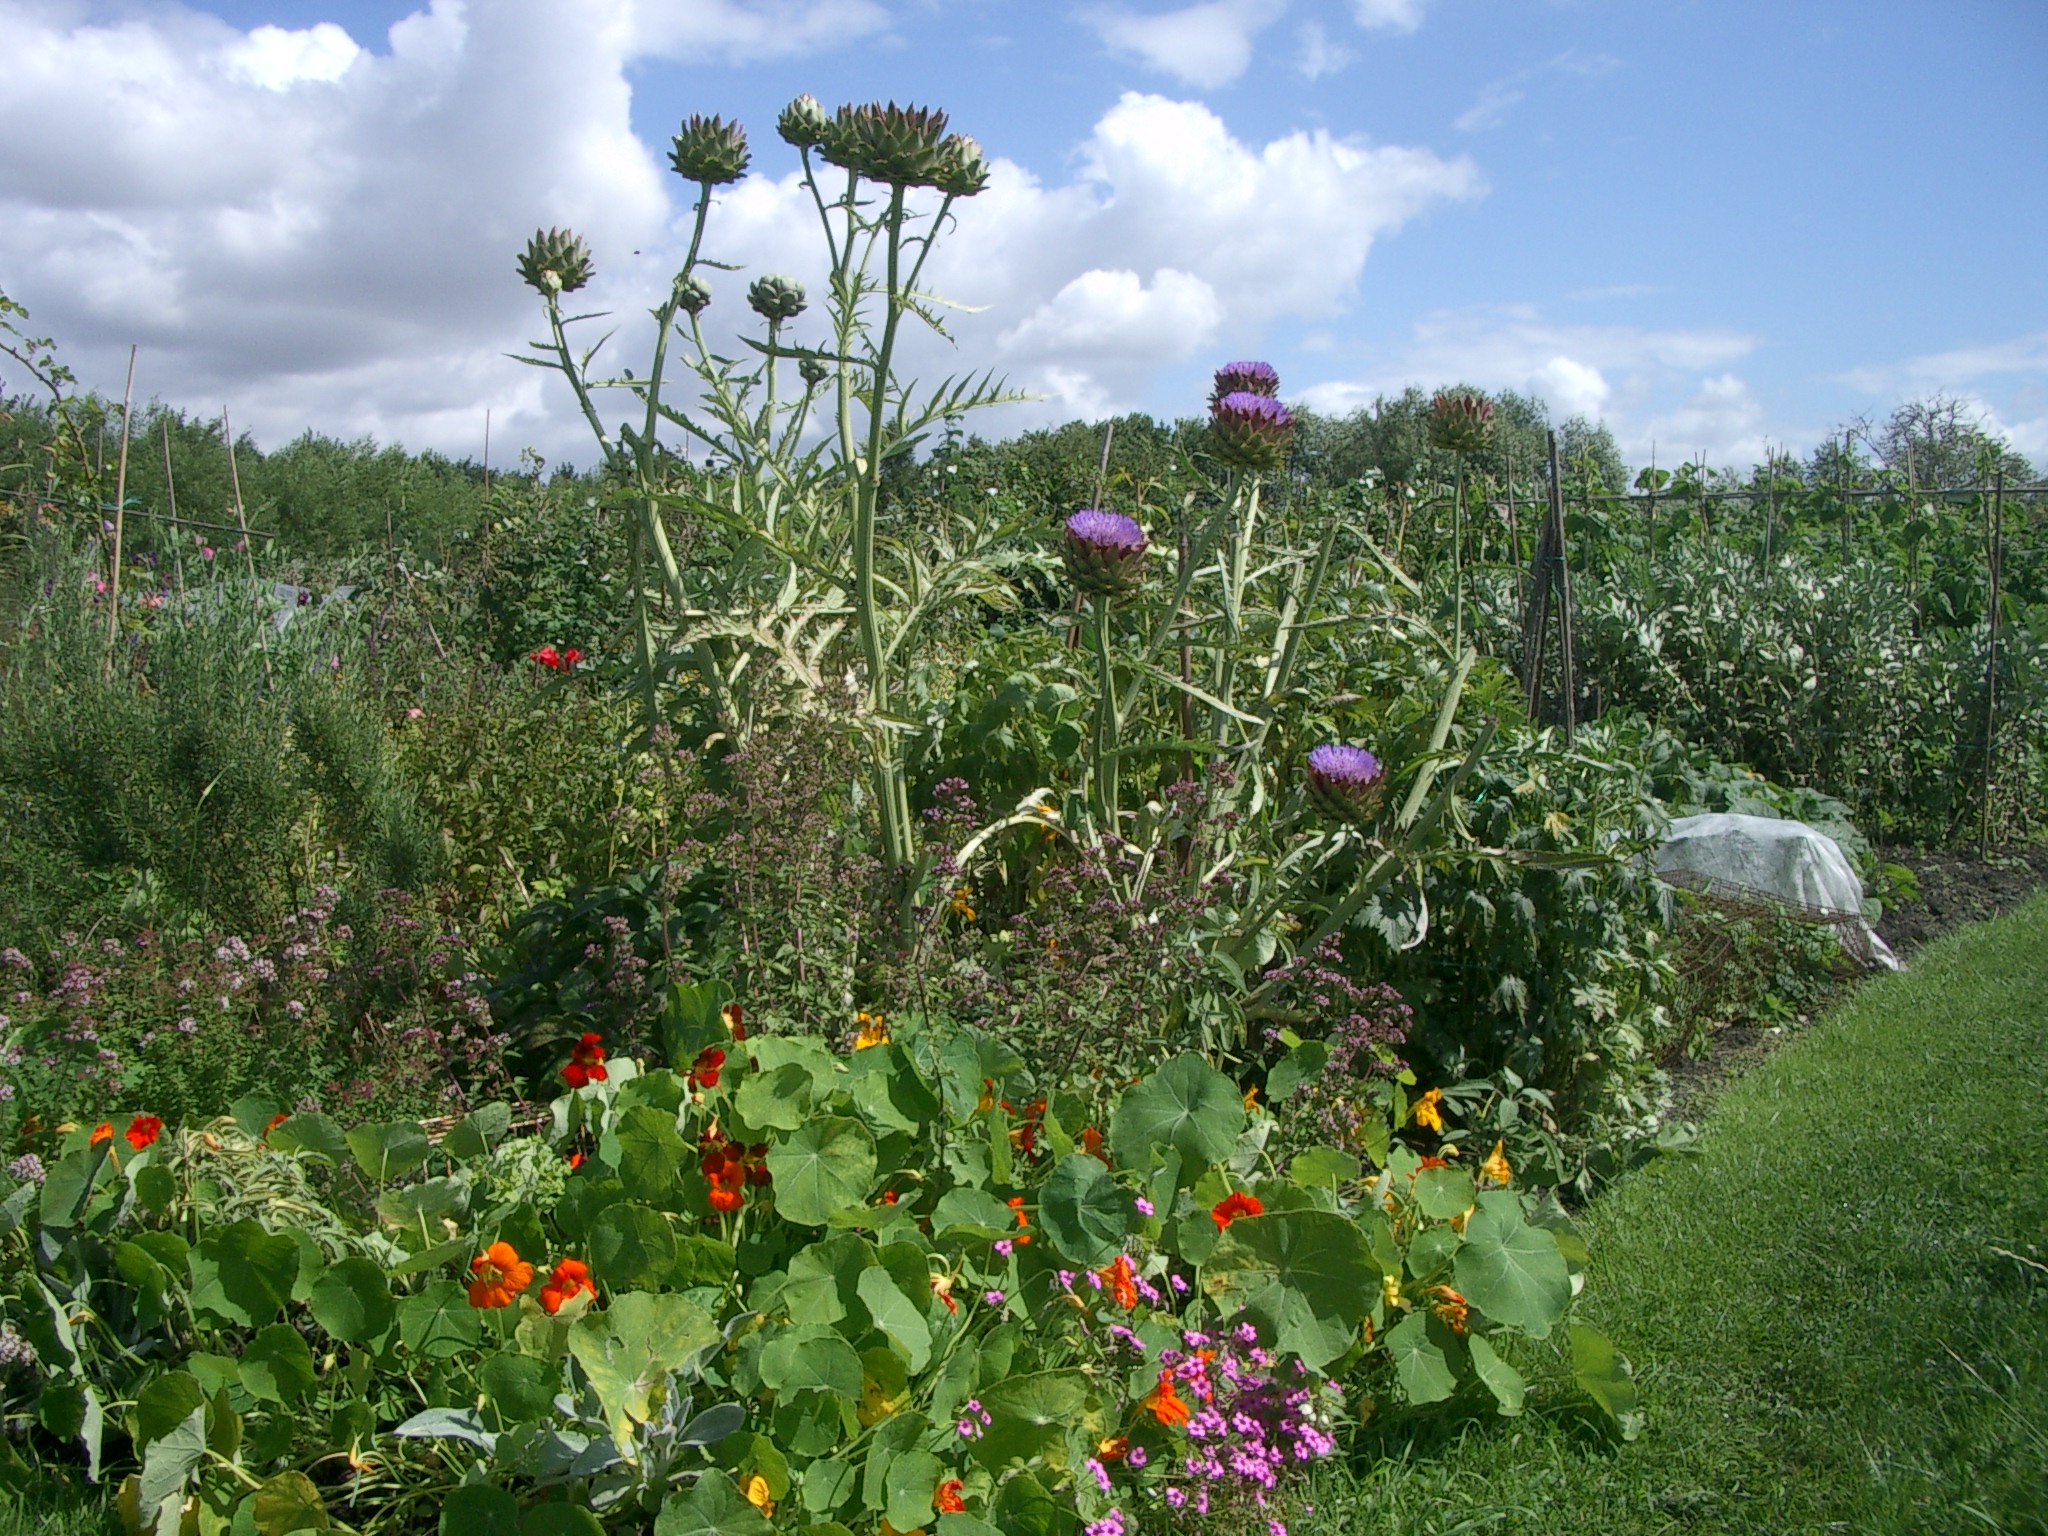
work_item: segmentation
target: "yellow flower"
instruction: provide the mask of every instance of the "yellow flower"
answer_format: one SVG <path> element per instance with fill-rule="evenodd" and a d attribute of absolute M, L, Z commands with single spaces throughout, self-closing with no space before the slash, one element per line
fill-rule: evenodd
<path fill-rule="evenodd" d="M 860 1011 L 855 1018 L 859 1028 L 854 1043 L 854 1050 L 861 1050 L 890 1043 L 891 1038 L 885 1017 L 879 1014 L 873 1015 Z"/>
<path fill-rule="evenodd" d="M 976 909 L 970 903 L 971 890 L 964 887 L 955 891 L 950 903 L 951 911 L 970 922 L 975 921 L 977 917 Z"/>
<path fill-rule="evenodd" d="M 1554 836 L 1562 836 L 1569 829 L 1569 819 L 1564 812 L 1554 809 L 1546 815 L 1544 822 L 1545 829 Z"/>
<path fill-rule="evenodd" d="M 1258 1086 L 1254 1084 L 1246 1089 L 1243 1095 L 1243 1106 L 1248 1113 L 1258 1108 Z"/>
<path fill-rule="evenodd" d="M 1403 1305 L 1398 1276 L 1388 1275 L 1383 1279 L 1383 1297 L 1386 1308 L 1391 1310 Z"/>
<path fill-rule="evenodd" d="M 772 1516 L 775 1505 L 769 1484 L 763 1475 L 755 1473 L 747 1481 L 743 1489 L 746 1499 L 765 1517 Z"/>
<path fill-rule="evenodd" d="M 1443 1095 L 1439 1088 L 1431 1088 L 1415 1103 L 1411 1111 L 1412 1118 L 1419 1125 L 1439 1133 L 1443 1130 L 1444 1124 L 1440 1111 Z"/>
<path fill-rule="evenodd" d="M 1486 1178 L 1504 1186 L 1511 1182 L 1512 1168 L 1504 1153 L 1504 1141 L 1497 1140 L 1495 1147 L 1482 1164 L 1479 1171 Z"/>

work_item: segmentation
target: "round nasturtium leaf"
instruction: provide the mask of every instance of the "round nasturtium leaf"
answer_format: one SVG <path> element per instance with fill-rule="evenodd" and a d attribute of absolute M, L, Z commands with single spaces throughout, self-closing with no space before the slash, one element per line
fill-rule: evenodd
<path fill-rule="evenodd" d="M 1227 1158 L 1245 1124 L 1246 1112 L 1236 1085 L 1192 1051 L 1170 1061 L 1125 1093 L 1111 1119 L 1111 1147 L 1117 1166 L 1142 1170 L 1150 1166 L 1156 1152 L 1172 1147 L 1180 1153 L 1186 1175 L 1191 1178 L 1202 1168 Z"/>
<path fill-rule="evenodd" d="M 345 1343 L 365 1343 L 380 1336 L 389 1328 L 397 1309 L 384 1271 L 372 1261 L 359 1256 L 349 1256 L 327 1267 L 313 1285 L 308 1305 L 315 1320 L 332 1338 Z"/>
<path fill-rule="evenodd" d="M 1123 1248 L 1124 1239 L 1132 1229 L 1135 1210 L 1133 1199 L 1096 1157 L 1074 1153 L 1060 1160 L 1040 1192 L 1038 1216 L 1042 1230 L 1059 1253 L 1076 1266 L 1093 1269 L 1110 1263 Z"/>
<path fill-rule="evenodd" d="M 815 1118 L 771 1146 L 766 1163 L 772 1177 L 778 1213 L 793 1223 L 823 1227 L 837 1210 L 864 1204 L 877 1174 L 877 1150 L 872 1134 L 859 1121 L 842 1117 Z"/>
<path fill-rule="evenodd" d="M 623 1203 L 604 1207 L 593 1221 L 589 1235 L 590 1268 L 616 1290 L 629 1289 L 656 1290 L 668 1283 L 677 1262 L 676 1237 L 666 1216 L 646 1205 Z"/>

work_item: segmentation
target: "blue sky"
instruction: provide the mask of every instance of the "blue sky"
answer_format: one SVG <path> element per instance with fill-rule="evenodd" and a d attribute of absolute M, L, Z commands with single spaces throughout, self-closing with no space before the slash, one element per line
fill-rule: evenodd
<path fill-rule="evenodd" d="M 662 167 L 668 137 L 689 111 L 738 115 L 753 131 L 757 170 L 714 213 L 713 251 L 757 271 L 812 272 L 817 256 L 772 120 L 792 94 L 937 104 L 997 162 L 991 190 L 966 208 L 937 278 L 949 296 L 988 307 L 910 357 L 920 375 L 992 366 L 1047 398 L 979 421 L 985 434 L 1138 407 L 1165 417 L 1199 410 L 1211 367 L 1239 355 L 1271 358 L 1290 397 L 1339 411 L 1410 383 L 1513 387 L 1609 422 L 1631 459 L 1749 461 L 1769 445 L 1804 450 L 1846 419 L 1940 390 L 1965 396 L 2036 461 L 2048 462 L 2048 177 L 2048 4 L 2037 0 L 1101 0 L 435 0 L 223 0 L 211 5 L 0 0 L 0 281 L 93 383 L 117 390 L 129 342 L 141 343 L 140 390 L 203 409 L 226 403 L 268 443 L 310 427 L 475 455 L 490 408 L 495 460 L 530 442 L 555 458 L 590 458 L 563 391 L 503 357 L 535 329 L 510 259 L 536 225 L 572 223 L 597 249 L 596 301 L 632 316 L 665 287 L 688 191 Z M 618 362 L 643 348 L 628 322 Z"/>

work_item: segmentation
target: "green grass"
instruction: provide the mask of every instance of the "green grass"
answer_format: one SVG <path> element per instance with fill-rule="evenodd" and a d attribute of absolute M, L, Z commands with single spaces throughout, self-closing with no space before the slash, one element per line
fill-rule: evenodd
<path fill-rule="evenodd" d="M 1362 1454 L 1324 1485 L 1316 1532 L 1529 1533 L 2048 1532 L 2048 1112 L 2048 898 L 1924 950 L 1909 973 L 1877 980 L 1726 1093 L 1710 1115 L 1698 1156 L 1652 1164 L 1597 1200 L 1586 1222 L 1595 1252 L 1583 1313 L 1634 1359 L 1650 1429 L 1634 1445 L 1618 1445 L 1591 1425 L 1553 1367 L 1548 1402 L 1517 1421 L 1477 1415 L 1446 1425 L 1383 1423 L 1363 1437 Z"/>
<path fill-rule="evenodd" d="M 122 1529 L 107 1493 L 72 1483 L 53 1482 L 23 1495 L 0 1490 L 0 1536 L 118 1536 Z"/>

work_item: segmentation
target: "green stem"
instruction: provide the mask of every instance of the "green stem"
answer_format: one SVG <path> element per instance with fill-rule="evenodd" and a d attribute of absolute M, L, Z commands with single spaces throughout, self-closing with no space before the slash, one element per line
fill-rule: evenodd
<path fill-rule="evenodd" d="M 1098 689 L 1094 724 L 1093 757 L 1093 784 L 1098 832 L 1115 833 L 1119 830 L 1119 755 L 1120 719 L 1111 652 L 1110 598 L 1100 593 L 1094 597 L 1093 634 L 1098 670 Z"/>

